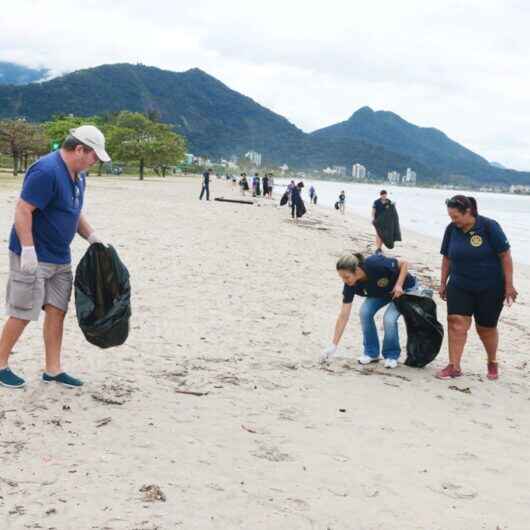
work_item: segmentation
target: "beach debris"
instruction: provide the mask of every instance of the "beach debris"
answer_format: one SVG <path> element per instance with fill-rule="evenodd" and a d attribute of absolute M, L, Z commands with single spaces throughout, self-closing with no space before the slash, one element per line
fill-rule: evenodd
<path fill-rule="evenodd" d="M 449 483 L 442 483 L 441 490 L 438 490 L 438 492 L 448 497 L 455 499 L 471 500 L 478 496 L 477 492 L 460 485 L 455 484 L 447 482 Z"/>
<path fill-rule="evenodd" d="M 58 513 L 57 512 L 57 510 L 55 508 L 51 508 L 45 511 L 46 515 L 50 515 Z"/>
<path fill-rule="evenodd" d="M 258 434 L 257 431 L 254 430 L 242 424 L 241 427 L 244 430 L 250 433 L 254 434 Z"/>
<path fill-rule="evenodd" d="M 16 505 L 13 509 L 8 512 L 10 516 L 11 515 L 24 515 L 25 513 L 25 509 L 24 507 L 20 505 Z"/>
<path fill-rule="evenodd" d="M 449 385 L 449 389 L 463 393 L 467 394 L 471 394 L 472 393 L 470 387 L 467 387 L 461 388 L 455 385 L 451 385 L 450 387 Z"/>
<path fill-rule="evenodd" d="M 159 486 L 154 484 L 144 485 L 138 490 L 143 494 L 142 500 L 145 502 L 166 502 L 166 497 Z"/>
<path fill-rule="evenodd" d="M 271 446 L 269 447 L 264 445 L 260 445 L 259 450 L 252 452 L 253 456 L 273 462 L 289 461 L 293 460 L 291 456 L 286 453 L 282 453 L 278 448 Z"/>
<path fill-rule="evenodd" d="M 62 410 L 67 411 L 71 410 L 71 407 L 69 405 L 65 404 L 62 405 Z"/>
<path fill-rule="evenodd" d="M 302 335 L 307 336 L 311 334 L 311 331 L 302 331 Z"/>
<path fill-rule="evenodd" d="M 0 482 L 2 482 L 6 484 L 11 487 L 18 487 L 18 482 L 17 482 L 13 480 L 2 477 L 0 477 Z"/>
<path fill-rule="evenodd" d="M 111 417 L 107 417 L 96 421 L 96 428 L 99 428 L 105 425 L 106 425 L 112 421 L 112 419 Z"/>
<path fill-rule="evenodd" d="M 205 396 L 209 394 L 209 392 L 208 391 L 204 392 L 195 391 L 187 390 L 175 389 L 175 393 L 179 393 L 180 394 L 196 396 L 200 397 L 201 396 Z"/>
<path fill-rule="evenodd" d="M 111 405 L 123 405 L 126 401 L 122 399 L 115 399 L 106 397 L 98 393 L 95 393 L 90 396 L 96 401 Z"/>
<path fill-rule="evenodd" d="M 346 409 L 344 408 L 339 408 L 339 412 L 344 413 L 346 412 Z"/>

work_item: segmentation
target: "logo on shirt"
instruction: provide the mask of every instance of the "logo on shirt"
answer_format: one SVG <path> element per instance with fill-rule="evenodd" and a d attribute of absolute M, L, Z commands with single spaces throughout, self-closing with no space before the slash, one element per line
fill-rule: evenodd
<path fill-rule="evenodd" d="M 380 278 L 377 282 L 377 286 L 381 288 L 384 288 L 388 286 L 389 284 L 389 279 L 385 277 L 384 278 Z"/>
<path fill-rule="evenodd" d="M 477 234 L 475 235 L 474 235 L 470 238 L 470 242 L 473 247 L 479 247 L 483 244 L 483 240 L 481 236 Z"/>

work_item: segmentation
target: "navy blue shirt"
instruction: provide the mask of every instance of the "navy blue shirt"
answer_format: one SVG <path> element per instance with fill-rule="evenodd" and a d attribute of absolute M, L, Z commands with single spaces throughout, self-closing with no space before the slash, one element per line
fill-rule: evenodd
<path fill-rule="evenodd" d="M 28 203 L 36 207 L 33 216 L 32 228 L 34 244 L 39 261 L 57 264 L 67 264 L 71 262 L 70 245 L 77 231 L 84 200 L 85 186 L 85 175 L 80 173 L 74 182 L 58 150 L 43 157 L 30 167 L 25 176 L 20 197 Z M 13 225 L 10 236 L 9 249 L 17 255 L 21 255 L 21 245 L 17 234 Z"/>
<path fill-rule="evenodd" d="M 391 293 L 399 276 L 399 264 L 397 259 L 386 257 L 380 254 L 376 254 L 367 258 L 360 266 L 367 276 L 366 280 L 362 282 L 358 282 L 353 286 L 344 285 L 343 292 L 343 303 L 348 304 L 352 303 L 355 295 L 366 297 L 383 298 L 391 298 Z M 411 289 L 415 284 L 416 280 L 411 274 L 407 274 L 403 287 L 403 289 Z"/>
<path fill-rule="evenodd" d="M 510 249 L 510 244 L 500 225 L 496 221 L 479 215 L 473 228 L 466 233 L 451 223 L 446 229 L 440 253 L 451 260 L 449 283 L 457 288 L 479 291 L 494 287 L 504 282 L 504 275 L 499 254 L 505 252 Z"/>
<path fill-rule="evenodd" d="M 375 209 L 375 218 L 379 217 L 380 214 L 387 208 L 391 205 L 391 201 L 387 199 L 387 200 L 384 204 L 381 199 L 377 199 L 373 204 L 373 208 Z"/>

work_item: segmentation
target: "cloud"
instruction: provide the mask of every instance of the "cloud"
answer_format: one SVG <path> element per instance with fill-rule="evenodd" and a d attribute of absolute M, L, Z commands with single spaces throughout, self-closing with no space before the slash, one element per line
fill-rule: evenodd
<path fill-rule="evenodd" d="M 524 1 L 471 0 L 436 3 L 417 0 L 389 1 L 329 0 L 325 3 L 271 0 L 260 3 L 237 0 L 199 0 L 185 5 L 172 1 L 116 0 L 111 3 L 100 0 L 88 0 L 74 5 L 64 0 L 22 0 L 3 6 L 0 22 L 0 60 L 16 61 L 29 66 L 45 66 L 57 73 L 111 62 L 139 62 L 178 71 L 193 67 L 202 68 L 235 89 L 284 116 L 304 130 L 313 130 L 348 118 L 356 108 L 365 105 L 392 111 L 419 125 L 433 126 L 486 157 L 519 169 L 530 169 L 529 136 L 530 71 L 528 65 L 530 7 Z"/>

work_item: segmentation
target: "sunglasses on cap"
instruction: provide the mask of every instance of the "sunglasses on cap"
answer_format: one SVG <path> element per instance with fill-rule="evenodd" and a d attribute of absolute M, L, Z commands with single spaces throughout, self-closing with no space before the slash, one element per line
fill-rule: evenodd
<path fill-rule="evenodd" d="M 450 199 L 446 199 L 445 204 L 450 208 L 462 208 L 466 209 L 471 207 L 470 201 L 466 199 L 462 198 L 448 198 Z"/>

